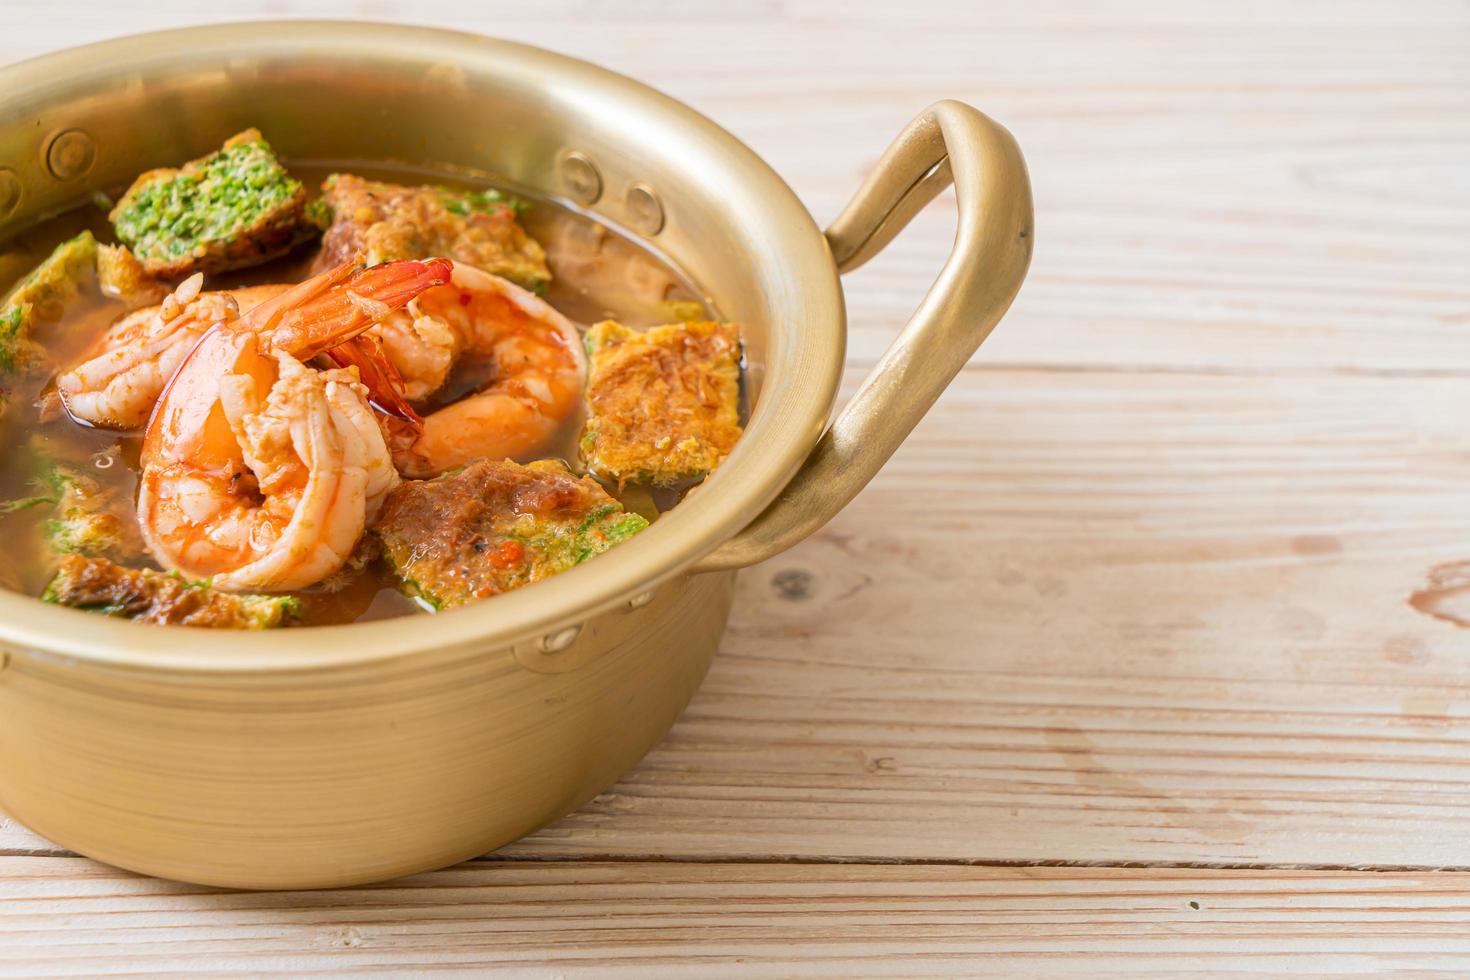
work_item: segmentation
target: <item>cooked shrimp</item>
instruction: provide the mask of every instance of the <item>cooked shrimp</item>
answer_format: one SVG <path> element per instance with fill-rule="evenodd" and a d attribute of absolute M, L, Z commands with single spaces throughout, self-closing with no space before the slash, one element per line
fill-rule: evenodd
<path fill-rule="evenodd" d="M 172 374 L 190 350 L 216 321 L 230 319 L 291 287 L 283 284 L 261 285 L 226 291 L 200 292 L 203 276 L 195 273 L 160 304 L 127 313 L 111 325 L 77 363 L 59 375 L 55 384 L 71 417 L 97 427 L 126 430 L 142 428 Z"/>
<path fill-rule="evenodd" d="M 398 480 L 384 437 L 369 403 L 367 388 L 353 369 L 316 370 L 303 363 L 358 336 L 373 322 L 451 277 L 448 261 L 398 261 L 358 271 L 349 263 L 287 290 L 241 317 L 216 323 L 189 353 L 169 383 L 147 428 L 140 461 L 139 518 L 148 547 L 164 566 L 192 578 L 212 578 L 213 587 L 229 590 L 289 590 L 312 585 L 345 564 L 371 517 Z"/>
<path fill-rule="evenodd" d="M 384 318 L 367 334 L 379 340 L 388 359 L 403 378 L 403 391 L 411 400 L 422 400 L 445 385 L 456 362 L 472 359 L 488 362 L 492 380 L 474 393 L 426 415 L 415 442 L 395 446 L 395 460 L 401 472 L 410 477 L 432 477 L 478 458 L 525 458 L 542 453 L 578 406 L 586 366 L 576 326 L 542 300 L 504 279 L 456 261 L 451 283 L 424 293 L 403 309 Z"/>

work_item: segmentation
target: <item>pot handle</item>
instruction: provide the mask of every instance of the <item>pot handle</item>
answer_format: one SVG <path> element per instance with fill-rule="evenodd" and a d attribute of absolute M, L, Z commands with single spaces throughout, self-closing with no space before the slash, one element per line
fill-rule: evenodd
<path fill-rule="evenodd" d="M 854 270 L 882 249 L 929 202 L 954 181 L 958 206 L 958 228 L 952 253 L 918 309 L 783 491 L 750 525 L 694 566 L 696 573 L 746 567 L 788 549 L 827 523 L 868 483 L 952 381 L 1010 306 L 1025 276 L 1032 250 L 1032 199 L 1024 161 L 1012 136 L 1003 127 L 967 104 L 946 100 L 926 108 L 893 142 L 842 213 L 825 232 L 839 272 Z"/>

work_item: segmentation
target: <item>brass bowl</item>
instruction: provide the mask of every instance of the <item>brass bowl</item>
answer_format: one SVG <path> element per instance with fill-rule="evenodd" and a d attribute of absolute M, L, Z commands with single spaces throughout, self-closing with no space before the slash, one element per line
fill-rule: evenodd
<path fill-rule="evenodd" d="M 825 236 L 785 183 L 744 145 L 693 110 L 638 83 L 580 61 L 517 44 L 446 31 L 361 23 L 292 21 L 224 25 L 140 35 L 69 50 L 0 69 L 0 238 L 149 168 L 196 156 L 248 125 L 260 126 L 287 157 L 361 159 L 471 168 L 573 204 L 639 234 L 691 275 L 724 315 L 745 325 L 753 412 L 743 441 L 706 485 L 644 534 L 594 561 L 535 587 L 435 616 L 257 635 L 162 629 L 86 615 L 0 590 L 0 803 L 20 821 L 62 845 L 111 864 L 184 881 L 251 888 L 333 888 L 454 864 L 507 843 L 578 807 L 627 771 L 670 727 L 702 679 L 728 618 L 736 569 L 780 552 L 826 522 L 873 476 L 1001 317 L 1019 288 L 1031 254 L 1031 199 L 1023 161 L 1009 133 L 970 107 L 949 101 L 931 106 L 898 138 Z M 868 259 L 953 179 L 961 215 L 954 252 L 907 327 L 833 425 L 828 425 L 844 361 L 845 317 L 839 274 Z"/>

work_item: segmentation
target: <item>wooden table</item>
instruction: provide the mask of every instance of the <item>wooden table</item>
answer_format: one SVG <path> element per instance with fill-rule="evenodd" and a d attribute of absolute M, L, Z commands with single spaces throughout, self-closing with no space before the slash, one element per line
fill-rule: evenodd
<path fill-rule="evenodd" d="M 623 782 L 566 820 L 479 862 L 382 886 L 303 895 L 227 893 L 134 877 L 67 854 L 11 823 L 0 829 L 0 970 L 24 973 L 502 969 L 525 976 L 743 974 L 1162 973 L 1209 968 L 1342 974 L 1390 967 L 1464 974 L 1470 966 L 1470 632 L 1424 610 L 1470 618 L 1470 600 L 1421 592 L 1470 551 L 1470 8 L 1462 2 L 869 4 L 832 0 L 499 4 L 257 3 L 248 12 L 402 17 L 528 40 L 610 65 L 693 103 L 763 153 L 825 222 L 909 116 L 940 96 L 969 100 L 1010 125 L 1030 158 L 1039 212 L 1034 270 L 1011 315 L 872 487 L 816 538 L 742 577 L 738 613 L 704 688 L 670 736 Z M 875 359 L 942 263 L 953 232 L 952 208 L 938 205 L 849 285 L 852 383 Z M 199 20 L 198 4 L 156 0 L 143 12 L 100 1 L 8 0 L 0 60 L 117 33 Z"/>

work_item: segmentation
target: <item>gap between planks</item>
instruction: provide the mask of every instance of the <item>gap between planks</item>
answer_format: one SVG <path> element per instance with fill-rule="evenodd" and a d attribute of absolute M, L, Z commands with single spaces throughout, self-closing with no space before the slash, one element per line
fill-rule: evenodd
<path fill-rule="evenodd" d="M 1355 378 L 1397 380 L 1470 378 L 1470 368 L 1393 368 L 1376 368 L 1345 366 L 1314 368 L 1309 367 L 1187 364 L 1121 364 L 1057 363 L 1018 361 L 982 361 L 970 362 L 962 369 L 962 373 L 1008 373 L 1113 375 L 1118 374 L 1171 376 L 1252 377 L 1311 380 L 1316 379 L 1351 379 Z M 849 372 L 871 369 L 877 362 L 867 358 L 850 358 L 844 368 Z"/>
<path fill-rule="evenodd" d="M 1095 861 L 1064 859 L 934 858 L 901 858 L 873 856 L 827 857 L 808 855 L 693 855 L 670 856 L 653 853 L 554 855 L 488 853 L 468 862 L 559 864 L 563 863 L 630 864 L 771 865 L 816 866 L 839 865 L 901 867 L 938 867 L 1016 869 L 1035 868 L 1117 870 L 1229 871 L 1255 872 L 1278 871 L 1377 873 L 1470 873 L 1470 865 L 1373 864 L 1333 864 L 1250 862 L 1114 861 Z M 39 856 L 67 856 L 62 854 L 40 852 Z"/>
<path fill-rule="evenodd" d="M 935 858 L 908 858 L 867 855 L 827 857 L 814 855 L 750 854 L 745 855 L 634 853 L 533 854 L 489 852 L 450 868 L 487 864 L 525 864 L 529 865 L 586 864 L 745 866 L 872 866 L 926 868 L 1062 869 L 1266 872 L 1277 871 L 1375 873 L 1393 874 L 1414 873 L 1441 873 L 1470 874 L 1470 865 L 1387 864 L 1322 864 L 1291 862 L 1092 861 L 1067 859 Z M 77 860 L 82 856 L 68 850 L 38 848 L 0 848 L 0 858 L 38 858 Z"/>

